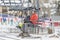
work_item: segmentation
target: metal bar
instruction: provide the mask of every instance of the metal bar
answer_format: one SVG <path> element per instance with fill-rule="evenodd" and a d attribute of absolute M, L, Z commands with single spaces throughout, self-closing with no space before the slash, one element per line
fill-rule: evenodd
<path fill-rule="evenodd" d="M 37 10 L 38 14 L 38 18 L 40 13 L 39 7 L 40 9 L 39 0 L 36 0 L 36 9 L 39 9 Z"/>

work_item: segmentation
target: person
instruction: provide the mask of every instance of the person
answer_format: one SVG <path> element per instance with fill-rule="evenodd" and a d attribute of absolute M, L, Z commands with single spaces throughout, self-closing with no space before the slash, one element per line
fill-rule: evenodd
<path fill-rule="evenodd" d="M 29 15 L 24 19 L 24 23 L 29 23 L 30 21 L 30 15 Z"/>
<path fill-rule="evenodd" d="M 33 11 L 32 15 L 30 16 L 30 20 L 33 24 L 37 24 L 36 23 L 38 20 L 38 13 L 37 15 L 36 11 Z"/>
<path fill-rule="evenodd" d="M 18 26 L 20 29 L 23 27 L 23 23 L 19 23 Z"/>
<path fill-rule="evenodd" d="M 22 18 L 20 18 L 18 25 L 16 27 L 22 31 L 22 33 L 19 33 L 18 37 L 21 36 L 23 36 L 24 28 L 23 30 L 24 26 L 24 23 Z"/>
<path fill-rule="evenodd" d="M 37 15 L 36 11 L 33 11 L 32 15 L 30 17 L 30 22 L 31 20 L 33 31 L 32 29 L 33 32 L 31 33 L 36 33 L 36 27 L 37 25 L 36 24 L 38 20 L 38 13 Z"/>
<path fill-rule="evenodd" d="M 24 20 L 24 23 L 29 27 L 31 23 L 30 19 L 30 15 L 29 10 Z"/>
<path fill-rule="evenodd" d="M 52 34 L 53 33 L 52 26 L 52 21 L 51 23 L 52 19 L 47 15 L 49 14 L 44 13 L 42 18 L 43 20 L 44 21 L 42 26 L 46 28 L 47 28 L 49 34 Z M 45 24 L 45 25 L 44 26 L 44 24 Z"/>
<path fill-rule="evenodd" d="M 23 21 L 21 20 L 20 21 L 18 25 L 19 26 L 15 26 L 18 28 L 23 32 L 19 34 L 18 37 L 20 36 L 25 37 L 30 36 L 26 30 L 25 27 L 26 27 L 24 22 L 22 22 L 25 21 L 27 19 L 29 19 L 29 17 L 24 20 L 24 18 Z"/>
<path fill-rule="evenodd" d="M 18 28 L 23 32 L 19 33 L 18 37 L 21 37 L 19 36 L 24 37 L 24 33 L 26 33 L 25 30 L 24 23 L 21 23 L 21 22 L 17 25 L 19 26 L 15 26 Z"/>

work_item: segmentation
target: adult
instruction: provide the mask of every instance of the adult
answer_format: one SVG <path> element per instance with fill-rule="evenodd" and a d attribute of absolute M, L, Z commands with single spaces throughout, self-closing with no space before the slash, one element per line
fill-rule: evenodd
<path fill-rule="evenodd" d="M 38 15 L 35 10 L 30 17 L 30 21 L 34 24 L 36 24 L 36 23 L 38 20 Z"/>

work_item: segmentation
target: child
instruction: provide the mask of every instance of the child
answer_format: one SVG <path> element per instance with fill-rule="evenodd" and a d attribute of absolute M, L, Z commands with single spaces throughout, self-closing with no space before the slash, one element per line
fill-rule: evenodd
<path fill-rule="evenodd" d="M 26 32 L 25 28 L 25 24 L 22 22 L 20 22 L 17 27 L 18 28 L 23 32 L 21 33 L 20 33 L 18 37 L 20 36 L 24 37 L 31 36 L 27 33 L 29 32 Z"/>

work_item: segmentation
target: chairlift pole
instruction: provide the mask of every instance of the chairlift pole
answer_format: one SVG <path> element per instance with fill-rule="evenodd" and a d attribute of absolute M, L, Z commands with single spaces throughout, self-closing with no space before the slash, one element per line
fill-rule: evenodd
<path fill-rule="evenodd" d="M 34 7 L 36 8 L 34 8 L 38 15 L 38 21 L 39 19 L 40 9 L 39 0 L 35 0 L 34 3 Z M 36 34 L 36 28 L 34 28 L 35 32 Z M 39 31 L 39 30 L 38 29 L 38 31 Z"/>
<path fill-rule="evenodd" d="M 39 17 L 40 11 L 40 7 L 39 0 L 36 0 L 36 10 L 38 14 L 38 18 Z"/>

